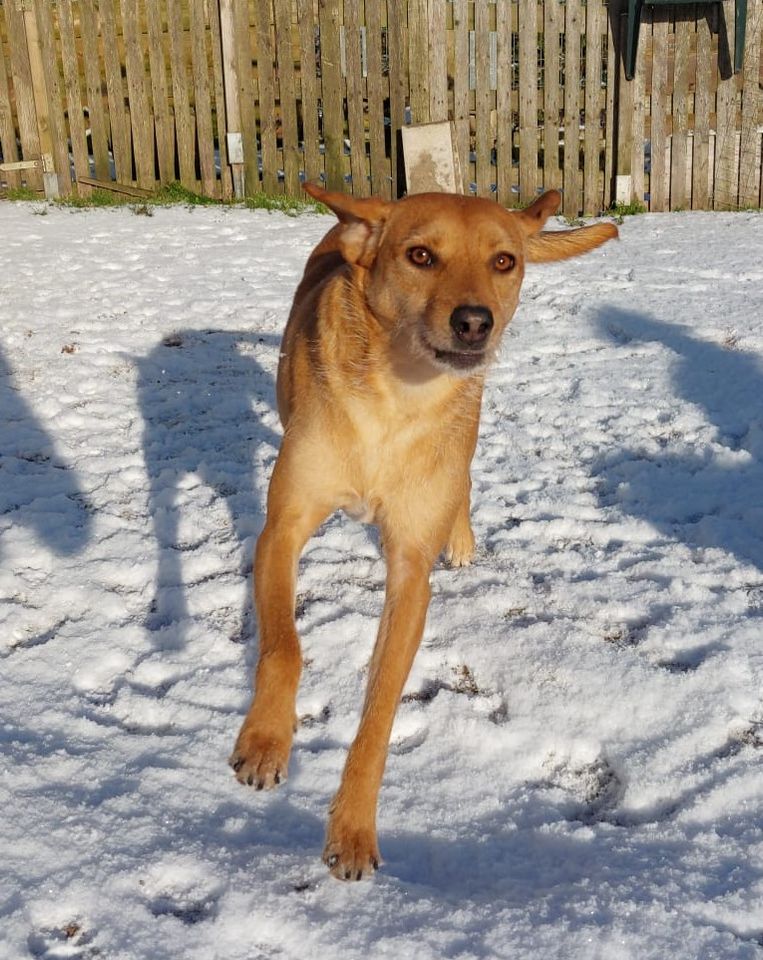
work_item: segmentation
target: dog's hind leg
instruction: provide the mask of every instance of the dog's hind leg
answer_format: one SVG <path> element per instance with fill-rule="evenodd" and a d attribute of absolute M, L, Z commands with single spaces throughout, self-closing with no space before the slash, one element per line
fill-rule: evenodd
<path fill-rule="evenodd" d="M 475 540 L 470 521 L 470 503 L 471 481 L 467 476 L 465 488 L 445 550 L 445 556 L 447 561 L 451 566 L 458 567 L 469 565 L 474 556 L 475 546 Z"/>
<path fill-rule="evenodd" d="M 229 761 L 239 781 L 261 789 L 273 787 L 285 779 L 296 720 L 295 704 L 302 663 L 294 616 L 297 566 L 300 553 L 310 535 L 331 511 L 331 506 L 316 501 L 291 475 L 282 449 L 271 483 L 266 524 L 257 542 L 254 571 L 255 597 L 259 628 L 259 657 L 255 677 L 255 694 Z"/>

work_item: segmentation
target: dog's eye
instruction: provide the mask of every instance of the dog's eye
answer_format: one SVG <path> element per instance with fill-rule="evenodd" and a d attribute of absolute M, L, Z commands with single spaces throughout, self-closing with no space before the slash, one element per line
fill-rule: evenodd
<path fill-rule="evenodd" d="M 502 252 L 497 254 L 494 260 L 494 268 L 500 272 L 507 272 L 513 269 L 516 263 L 516 258 L 511 254 L 506 252 Z"/>
<path fill-rule="evenodd" d="M 407 256 L 414 265 L 421 267 L 429 267 L 433 265 L 435 261 L 434 255 L 426 247 L 420 246 L 410 248 L 407 252 Z"/>

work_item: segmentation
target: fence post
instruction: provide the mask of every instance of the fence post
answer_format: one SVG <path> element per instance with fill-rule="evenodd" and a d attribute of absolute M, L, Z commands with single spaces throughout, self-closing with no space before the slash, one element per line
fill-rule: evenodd
<path fill-rule="evenodd" d="M 43 64 L 41 44 L 38 32 L 35 9 L 31 2 L 23 2 L 23 17 L 32 82 L 32 87 L 36 116 L 42 166 L 44 191 L 47 199 L 56 199 L 59 195 L 59 187 L 53 159 L 53 146 L 50 125 L 48 93 Z"/>
<path fill-rule="evenodd" d="M 219 5 L 223 70 L 223 79 L 226 121 L 226 143 L 229 161 L 232 171 L 234 194 L 237 199 L 243 199 L 245 192 L 244 155 L 237 68 L 234 10 L 234 0 L 220 0 Z"/>

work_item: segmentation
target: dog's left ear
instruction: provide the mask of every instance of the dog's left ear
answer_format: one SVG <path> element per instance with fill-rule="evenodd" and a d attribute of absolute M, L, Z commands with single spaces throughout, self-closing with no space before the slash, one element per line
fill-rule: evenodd
<path fill-rule="evenodd" d="M 357 198 L 337 192 L 326 191 L 316 185 L 308 183 L 303 186 L 308 194 L 331 209 L 340 221 L 341 228 L 338 239 L 339 250 L 347 262 L 366 268 L 371 267 L 375 259 L 383 227 L 389 215 L 391 204 L 377 198 Z"/>
<path fill-rule="evenodd" d="M 559 260 L 581 255 L 599 246 L 610 239 L 617 238 L 619 234 L 616 226 L 611 222 L 600 223 L 574 230 L 567 230 L 540 232 L 548 217 L 557 210 L 562 197 L 558 191 L 553 190 L 545 193 L 518 215 L 525 234 L 525 254 L 528 262 L 546 262 Z"/>

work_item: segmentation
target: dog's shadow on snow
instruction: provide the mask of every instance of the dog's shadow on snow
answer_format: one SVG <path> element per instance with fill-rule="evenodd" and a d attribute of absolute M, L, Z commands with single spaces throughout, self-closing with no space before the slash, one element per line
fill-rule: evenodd
<path fill-rule="evenodd" d="M 0 351 L 0 516 L 9 524 L 30 529 L 39 540 L 61 557 L 73 556 L 81 552 L 89 540 L 92 524 L 92 508 L 80 485 L 75 471 L 60 454 L 53 438 L 24 398 L 8 363 Z M 6 525 L 0 521 L 0 533 Z"/>
<path fill-rule="evenodd" d="M 279 440 L 274 378 L 262 364 L 264 354 L 280 343 L 280 337 L 248 331 L 183 330 L 164 338 L 147 356 L 138 359 L 138 396 L 144 423 L 144 455 L 150 486 L 149 507 L 157 542 L 158 558 L 154 595 L 147 613 L 147 624 L 158 647 L 183 646 L 189 617 L 187 584 L 199 584 L 226 575 L 248 573 L 252 550 L 242 557 L 241 549 L 261 528 L 263 507 L 259 490 L 259 471 L 264 471 L 275 456 Z M 228 571 L 210 570 L 205 545 L 211 538 L 218 539 L 214 552 L 228 552 L 231 567 Z M 216 530 L 209 516 L 194 524 L 194 517 L 219 510 L 220 503 L 235 534 L 227 548 L 225 530 Z M 241 617 L 240 639 L 245 640 L 249 631 L 250 605 L 246 602 Z"/>
<path fill-rule="evenodd" d="M 610 306 L 600 312 L 596 324 L 602 336 L 632 350 L 634 344 L 656 342 L 665 346 L 671 353 L 673 381 L 678 398 L 699 407 L 713 429 L 711 441 L 688 449 L 679 424 L 663 423 L 662 435 L 663 449 L 658 451 L 634 439 L 633 445 L 606 452 L 593 466 L 600 480 L 599 494 L 603 505 L 615 506 L 656 526 L 662 533 L 696 546 L 720 548 L 763 571 L 763 504 L 759 495 L 763 485 L 763 360 L 738 348 L 731 333 L 725 343 L 696 338 L 685 327 Z"/>

